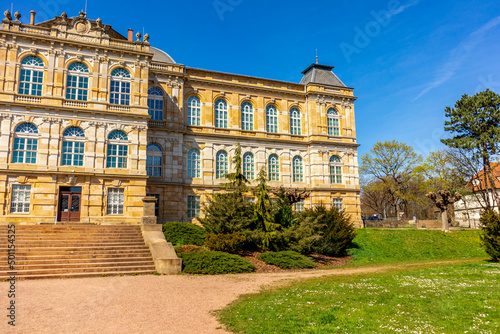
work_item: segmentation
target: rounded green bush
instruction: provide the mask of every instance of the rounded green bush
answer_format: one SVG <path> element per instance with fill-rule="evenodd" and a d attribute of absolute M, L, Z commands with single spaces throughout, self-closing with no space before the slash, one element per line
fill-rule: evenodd
<path fill-rule="evenodd" d="M 183 253 L 179 254 L 180 259 L 182 257 L 183 273 L 192 274 L 220 274 L 235 273 L 252 272 L 255 268 L 249 261 L 237 255 L 220 252 L 207 251 L 205 252 L 197 252 Z"/>
<path fill-rule="evenodd" d="M 167 241 L 167 242 L 171 242 L 174 246 L 189 245 L 196 245 L 200 246 L 203 245 L 205 238 L 205 230 L 201 227 L 191 223 L 175 222 L 170 223 L 163 224 L 163 232 Z"/>
<path fill-rule="evenodd" d="M 266 264 L 275 265 L 283 269 L 290 269 L 313 268 L 317 266 L 310 257 L 305 256 L 293 251 L 283 251 L 281 252 L 269 252 L 263 253 L 257 256 L 258 259 L 266 263 Z"/>

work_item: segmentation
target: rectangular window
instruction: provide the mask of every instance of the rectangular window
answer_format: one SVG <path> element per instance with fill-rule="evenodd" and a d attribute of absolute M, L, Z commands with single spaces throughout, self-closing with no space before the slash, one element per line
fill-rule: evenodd
<path fill-rule="evenodd" d="M 10 213 L 29 213 L 30 209 L 30 201 L 31 185 L 13 185 L 12 189 L 11 208 Z"/>
<path fill-rule="evenodd" d="M 128 146 L 124 145 L 108 144 L 107 157 L 107 168 L 127 168 L 127 164 Z"/>
<path fill-rule="evenodd" d="M 162 175 L 162 165 L 161 167 L 162 157 L 160 156 L 147 156 L 147 160 L 146 165 L 147 175 L 153 177 L 161 177 Z"/>
<path fill-rule="evenodd" d="M 38 139 L 20 138 L 14 138 L 13 152 L 13 156 L 12 163 L 19 163 L 36 164 L 37 148 L 38 143 Z"/>
<path fill-rule="evenodd" d="M 107 210 L 108 215 L 123 215 L 124 203 L 124 189 L 122 188 L 110 188 L 109 190 L 108 188 Z"/>
<path fill-rule="evenodd" d="M 188 196 L 188 208 L 187 215 L 188 219 L 193 219 L 191 218 L 199 217 L 200 213 L 200 197 L 198 196 Z"/>
<path fill-rule="evenodd" d="M 75 166 L 83 166 L 84 148 L 84 142 L 63 141 L 62 152 L 62 165 Z"/>
<path fill-rule="evenodd" d="M 343 207 L 343 200 L 340 198 L 336 198 L 334 199 L 333 200 L 333 206 L 336 208 L 340 211 L 342 211 Z"/>
<path fill-rule="evenodd" d="M 305 203 L 304 200 L 300 200 L 300 201 L 294 204 L 294 211 L 296 212 L 300 212 L 304 211 L 305 207 Z"/>

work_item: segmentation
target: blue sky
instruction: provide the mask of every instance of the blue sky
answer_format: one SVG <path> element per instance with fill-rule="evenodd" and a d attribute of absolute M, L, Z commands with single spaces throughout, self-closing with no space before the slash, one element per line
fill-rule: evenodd
<path fill-rule="evenodd" d="M 444 107 L 453 105 L 464 93 L 471 94 L 489 88 L 500 94 L 500 0 L 477 0 L 473 1 L 445 0 L 336 1 L 332 0 L 303 1 L 265 0 L 195 0 L 153 2 L 107 1 L 88 0 L 87 17 L 94 19 L 100 17 L 102 21 L 125 35 L 128 28 L 148 32 L 151 44 L 167 52 L 179 63 L 194 67 L 296 82 L 300 81 L 303 70 L 315 60 L 315 50 L 318 49 L 320 63 L 335 66 L 334 71 L 346 85 L 353 87 L 358 98 L 355 105 L 358 138 L 361 153 L 368 152 L 375 142 L 395 139 L 411 145 L 421 154 L 443 147 L 438 140 L 443 137 Z M 29 22 L 29 10 L 36 10 L 38 20 L 52 17 L 66 11 L 69 16 L 76 16 L 80 10 L 85 8 L 85 1 L 53 0 L 22 1 L 13 2 L 14 11 L 19 10 L 23 16 L 21 21 Z M 10 8 L 12 3 L 4 1 L 5 9 Z"/>

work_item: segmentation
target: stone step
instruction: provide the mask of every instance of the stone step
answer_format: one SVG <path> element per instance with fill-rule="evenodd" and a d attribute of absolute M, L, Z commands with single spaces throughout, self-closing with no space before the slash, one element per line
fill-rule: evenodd
<path fill-rule="evenodd" d="M 53 258 L 43 257 L 33 257 L 21 259 L 16 258 L 15 263 L 15 267 L 19 266 L 32 265 L 45 265 L 62 264 L 66 264 L 89 263 L 94 261 L 99 263 L 110 262 L 116 263 L 117 262 L 140 261 L 153 261 L 150 255 L 147 254 L 142 256 L 133 256 L 125 257 L 121 256 L 117 257 L 105 257 L 105 254 L 101 257 L 69 257 L 63 258 L 65 257 L 54 256 Z M 7 267 L 7 259 L 0 258 L 0 263 L 5 264 L 3 267 Z"/>
<path fill-rule="evenodd" d="M 154 262 L 150 259 L 134 261 L 108 262 L 93 261 L 74 263 L 66 263 L 44 264 L 26 264 L 22 265 L 16 263 L 14 270 L 20 273 L 27 270 L 39 270 L 43 269 L 50 270 L 60 269 L 83 268 L 88 268 L 111 267 L 121 267 L 144 266 L 154 266 Z M 0 266 L 0 271 L 10 271 L 9 266 Z"/>
<path fill-rule="evenodd" d="M 69 241 L 59 240 L 39 240 L 37 241 L 16 241 L 14 244 L 17 250 L 27 248 L 50 247 L 76 247 L 80 246 L 85 247 L 110 246 L 133 246 L 144 245 L 144 241 L 142 240 L 127 241 L 117 240 L 107 240 L 105 241 L 101 240 L 97 241 L 89 240 L 74 241 L 74 240 Z M 8 247 L 8 245 L 3 245 L 5 246 L 0 246 L 0 250 Z"/>
<path fill-rule="evenodd" d="M 53 256 L 72 255 L 83 255 L 91 257 L 95 255 L 109 255 L 111 258 L 111 255 L 118 256 L 126 256 L 142 254 L 150 254 L 150 249 L 146 247 L 142 249 L 128 250 L 108 250 L 104 251 L 100 250 L 87 250 L 73 251 L 69 250 L 51 251 L 36 251 L 36 250 L 25 252 L 16 252 L 15 254 L 16 258 L 21 258 L 27 256 L 48 256 L 55 255 Z M 6 253 L 0 255 L 6 256 Z"/>
<path fill-rule="evenodd" d="M 49 279 L 58 279 L 77 278 L 100 277 L 124 276 L 139 275 L 145 275 L 152 274 L 156 271 L 144 270 L 139 271 L 134 271 L 130 272 L 124 271 L 114 271 L 98 272 L 88 273 L 90 272 L 80 273 L 56 274 L 28 275 L 30 276 L 16 276 L 16 280 Z M 7 281 L 11 277 L 4 273 L 0 273 L 0 281 Z"/>
<path fill-rule="evenodd" d="M 151 273 L 155 272 L 155 265 L 135 265 L 133 266 L 127 266 L 115 267 L 111 266 L 103 267 L 93 267 L 87 268 L 83 267 L 77 268 L 69 268 L 43 269 L 37 269 L 17 271 L 16 274 L 16 278 L 21 277 L 35 275 L 48 275 L 61 274 L 84 273 L 104 273 L 108 271 L 111 272 L 125 272 L 132 273 L 141 271 L 142 272 L 147 272 Z M 0 277 L 4 277 L 8 276 L 9 271 L 0 271 Z"/>

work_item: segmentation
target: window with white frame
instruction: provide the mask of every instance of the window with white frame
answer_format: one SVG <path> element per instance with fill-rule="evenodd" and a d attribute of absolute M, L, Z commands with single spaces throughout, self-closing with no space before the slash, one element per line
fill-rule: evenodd
<path fill-rule="evenodd" d="M 254 180 L 255 177 L 254 172 L 255 169 L 254 164 L 254 158 L 253 154 L 248 152 L 243 155 L 243 171 L 244 177 L 248 180 Z"/>
<path fill-rule="evenodd" d="M 118 105 L 130 105 L 131 81 L 131 77 L 130 73 L 126 70 L 122 68 L 118 68 L 113 70 L 111 74 L 110 93 L 110 103 Z"/>
<path fill-rule="evenodd" d="M 82 101 L 87 101 L 88 97 L 89 79 L 89 69 L 85 64 L 78 62 L 69 65 L 68 69 L 67 80 L 66 95 L 66 99 Z"/>
<path fill-rule="evenodd" d="M 241 114 L 242 130 L 254 130 L 254 115 L 253 108 L 252 104 L 246 102 L 241 105 Z"/>
<path fill-rule="evenodd" d="M 108 136 L 107 157 L 107 168 L 127 168 L 128 146 L 128 136 L 124 132 L 119 130 L 116 130 L 111 132 Z"/>
<path fill-rule="evenodd" d="M 228 172 L 228 156 L 226 152 L 224 151 L 219 151 L 216 155 L 216 179 L 222 179 Z"/>
<path fill-rule="evenodd" d="M 300 112 L 298 109 L 294 108 L 290 110 L 290 118 L 291 134 L 296 135 L 301 135 L 301 117 Z"/>
<path fill-rule="evenodd" d="M 195 149 L 191 149 L 188 153 L 188 178 L 200 178 L 200 173 L 201 175 L 200 169 L 201 163 L 200 154 L 199 150 Z"/>
<path fill-rule="evenodd" d="M 44 63 L 39 57 L 29 56 L 24 58 L 21 62 L 20 70 L 19 87 L 19 94 L 31 95 L 36 96 L 41 96 L 42 94 L 43 79 Z"/>
<path fill-rule="evenodd" d="M 301 157 L 299 156 L 295 156 L 293 159 L 293 182 L 303 182 L 303 162 Z"/>
<path fill-rule="evenodd" d="M 280 176 L 279 169 L 279 160 L 277 156 L 278 155 L 273 154 L 269 156 L 268 164 L 269 176 L 269 181 L 279 181 Z"/>
<path fill-rule="evenodd" d="M 31 185 L 13 185 L 12 188 L 11 202 L 11 206 L 10 213 L 30 213 L 30 203 Z"/>
<path fill-rule="evenodd" d="M 201 103 L 199 98 L 195 96 L 191 96 L 188 100 L 188 125 L 192 125 L 199 126 L 201 122 Z"/>
<path fill-rule="evenodd" d="M 187 215 L 188 219 L 199 217 L 200 213 L 200 197 L 198 196 L 188 196 L 188 206 Z"/>
<path fill-rule="evenodd" d="M 215 126 L 218 128 L 227 128 L 228 126 L 228 107 L 226 101 L 220 99 L 215 102 Z"/>
<path fill-rule="evenodd" d="M 77 127 L 70 127 L 65 130 L 63 134 L 62 149 L 62 157 L 61 164 L 64 166 L 83 166 L 84 155 L 85 151 L 85 134 L 81 128 Z"/>
<path fill-rule="evenodd" d="M 327 117 L 328 135 L 337 136 L 341 135 L 340 134 L 339 117 L 338 111 L 332 108 L 330 108 L 327 112 Z"/>
<path fill-rule="evenodd" d="M 38 130 L 36 126 L 30 123 L 21 123 L 15 128 L 13 141 L 13 151 L 12 162 L 17 163 L 36 164 L 37 157 L 38 139 Z"/>
<path fill-rule="evenodd" d="M 301 200 L 300 201 L 295 203 L 294 206 L 294 211 L 297 212 L 301 212 L 305 210 L 305 202 L 303 199 Z"/>
<path fill-rule="evenodd" d="M 343 207 L 343 200 L 340 198 L 334 198 L 333 201 L 333 207 L 337 208 L 340 211 L 342 211 Z"/>
<path fill-rule="evenodd" d="M 158 88 L 150 88 L 148 91 L 148 112 L 151 117 L 151 120 L 163 120 L 164 98 L 164 96 L 162 90 Z"/>
<path fill-rule="evenodd" d="M 162 177 L 162 150 L 159 144 L 154 143 L 150 143 L 152 144 L 147 145 L 147 156 L 146 165 L 147 175 L 153 177 Z"/>
<path fill-rule="evenodd" d="M 269 105 L 266 110 L 267 130 L 267 132 L 273 133 L 277 133 L 278 131 L 278 113 L 277 108 L 273 105 Z"/>
<path fill-rule="evenodd" d="M 341 184 L 342 182 L 342 166 L 340 158 L 337 156 L 332 156 L 330 159 L 329 163 L 330 171 L 330 183 L 333 184 Z"/>
<path fill-rule="evenodd" d="M 123 215 L 124 209 L 124 189 L 122 188 L 109 188 L 108 190 L 107 207 L 107 214 L 110 215 Z"/>

